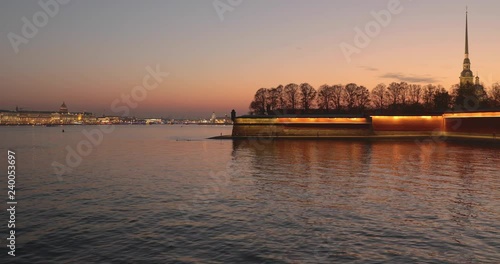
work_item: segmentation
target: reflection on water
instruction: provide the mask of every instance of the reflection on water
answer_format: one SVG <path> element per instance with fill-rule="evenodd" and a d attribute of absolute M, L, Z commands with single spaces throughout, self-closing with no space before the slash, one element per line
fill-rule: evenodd
<path fill-rule="evenodd" d="M 449 261 L 455 263 L 493 262 L 500 257 L 497 249 L 499 245 L 498 226 L 495 219 L 499 219 L 500 195 L 497 189 L 498 185 L 499 160 L 497 149 L 479 148 L 441 143 L 389 142 L 354 142 L 291 140 L 255 141 L 234 141 L 233 146 L 233 157 L 243 171 L 249 172 L 254 182 L 244 192 L 253 198 L 267 201 L 262 208 L 268 214 L 274 215 L 277 222 L 302 228 L 309 235 L 302 238 L 304 244 L 313 245 L 319 249 L 313 254 L 316 260 L 326 262 L 336 260 L 373 260 L 401 262 L 420 260 L 435 262 Z M 274 234 L 265 234 L 267 238 Z"/>
<path fill-rule="evenodd" d="M 65 146 L 75 146 L 82 138 L 81 127 L 68 127 L 63 135 L 58 128 L 0 127 L 0 136 L 11 140 L 0 142 L 1 149 L 13 148 L 18 152 L 19 170 L 19 252 L 16 263 L 68 262 L 73 263 L 120 262 L 185 263 L 381 263 L 498 263 L 500 256 L 500 188 L 498 148 L 447 143 L 413 142 L 353 142 L 298 140 L 275 140 L 212 141 L 204 138 L 222 133 L 228 134 L 230 127 L 130 126 L 118 128 L 60 182 L 50 165 L 54 160 L 64 162 Z"/>

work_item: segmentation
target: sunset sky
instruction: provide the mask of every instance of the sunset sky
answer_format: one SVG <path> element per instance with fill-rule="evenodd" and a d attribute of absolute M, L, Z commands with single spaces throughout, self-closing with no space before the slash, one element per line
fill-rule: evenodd
<path fill-rule="evenodd" d="M 364 47 L 348 61 L 341 48 L 342 43 L 355 46 L 356 26 L 364 31 L 366 24 L 376 21 L 370 12 L 388 10 L 389 0 L 272 0 L 244 0 L 220 16 L 216 10 L 213 0 L 73 0 L 66 4 L 58 4 L 58 13 L 48 17 L 47 24 L 37 28 L 38 32 L 15 50 L 9 37 L 10 33 L 23 37 L 24 17 L 31 21 L 36 13 L 44 12 L 38 1 L 0 1 L 0 109 L 12 110 L 17 106 L 32 110 L 56 110 L 64 100 L 70 111 L 89 111 L 99 115 L 103 114 L 112 115 L 111 103 L 130 93 L 148 74 L 145 67 L 159 65 L 160 69 L 170 74 L 157 88 L 147 91 L 145 100 L 137 101 L 137 107 L 131 109 L 131 115 L 146 117 L 210 117 L 213 110 L 219 115 L 229 114 L 233 108 L 240 114 L 245 114 L 256 90 L 262 87 L 275 87 L 280 84 L 308 82 L 317 88 L 321 85 L 355 82 L 371 89 L 377 84 L 401 81 L 424 84 L 441 84 L 447 88 L 459 81 L 464 52 L 465 6 L 469 5 L 470 56 L 474 73 L 478 72 L 486 87 L 500 80 L 500 17 L 500 2 L 496 0 L 439 0 L 400 0 L 400 14 L 393 14 L 389 23 Z M 226 5 L 239 1 L 217 0 Z"/>

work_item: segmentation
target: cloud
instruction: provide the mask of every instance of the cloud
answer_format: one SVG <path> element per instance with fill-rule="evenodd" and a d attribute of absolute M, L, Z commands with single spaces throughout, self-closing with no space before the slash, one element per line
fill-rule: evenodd
<path fill-rule="evenodd" d="M 436 83 L 439 81 L 438 78 L 433 77 L 429 75 L 408 75 L 400 73 L 387 73 L 380 76 L 382 78 L 391 79 L 395 79 L 399 81 L 405 82 L 416 83 Z"/>
<path fill-rule="evenodd" d="M 367 71 L 379 71 L 379 69 L 377 68 L 366 66 L 360 66 L 358 67 Z"/>

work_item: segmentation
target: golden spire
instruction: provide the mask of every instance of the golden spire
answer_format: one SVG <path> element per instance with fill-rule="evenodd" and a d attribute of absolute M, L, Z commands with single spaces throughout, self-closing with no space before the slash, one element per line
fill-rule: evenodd
<path fill-rule="evenodd" d="M 466 5 L 466 29 L 465 46 L 465 57 L 467 58 L 469 57 L 469 53 L 468 38 L 468 8 Z"/>

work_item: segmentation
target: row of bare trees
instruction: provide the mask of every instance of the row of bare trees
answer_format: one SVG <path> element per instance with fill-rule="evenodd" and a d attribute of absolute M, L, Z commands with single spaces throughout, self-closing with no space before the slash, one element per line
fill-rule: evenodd
<path fill-rule="evenodd" d="M 258 115 L 287 113 L 292 114 L 307 113 L 305 114 L 320 113 L 358 114 L 370 111 L 376 111 L 391 114 L 415 114 L 425 112 L 445 111 L 450 109 L 463 110 L 495 109 L 500 107 L 500 84 L 496 83 L 489 90 L 488 94 L 482 85 L 453 85 L 450 92 L 441 85 L 430 85 L 409 84 L 405 82 L 393 82 L 388 85 L 384 84 L 379 84 L 370 91 L 366 87 L 351 83 L 344 85 L 322 85 L 317 90 L 311 85 L 307 83 L 298 84 L 292 83 L 285 86 L 281 85 L 274 88 L 262 88 L 257 91 L 250 105 L 250 113 Z"/>

